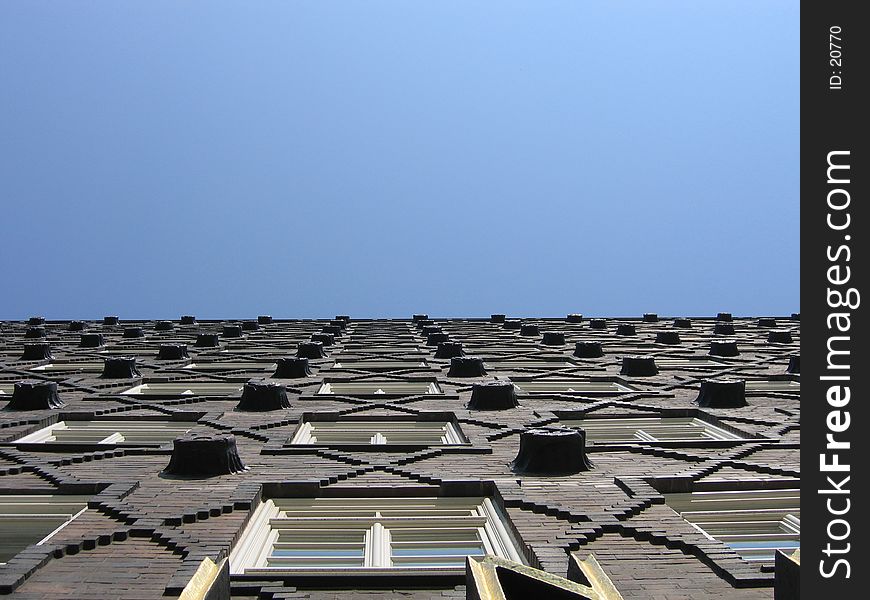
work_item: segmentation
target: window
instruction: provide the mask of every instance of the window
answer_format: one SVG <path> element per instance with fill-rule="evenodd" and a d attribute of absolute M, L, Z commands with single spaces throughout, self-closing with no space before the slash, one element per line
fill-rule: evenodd
<path fill-rule="evenodd" d="M 777 381 L 779 380 L 758 381 L 746 380 L 746 391 L 760 393 L 766 392 L 800 394 L 800 383 L 795 381 L 785 380 Z"/>
<path fill-rule="evenodd" d="M 569 427 L 577 427 L 585 430 L 588 440 L 596 442 L 639 442 L 717 440 L 736 440 L 742 437 L 697 418 L 630 417 L 615 418 L 559 419 L 562 424 Z"/>
<path fill-rule="evenodd" d="M 791 551 L 799 547 L 800 529 L 799 489 L 778 490 L 736 490 L 665 494 L 666 503 L 708 538 L 721 541 L 736 551 L 744 560 L 773 562 L 776 550 Z"/>
<path fill-rule="evenodd" d="M 181 396 L 196 395 L 219 396 L 230 396 L 240 394 L 244 385 L 239 383 L 203 382 L 183 382 L 153 383 L 144 383 L 124 391 L 122 395 L 139 396 Z"/>
<path fill-rule="evenodd" d="M 276 363 L 268 362 L 246 361 L 214 361 L 210 362 L 198 362 L 186 364 L 183 368 L 194 371 L 207 372 L 234 371 L 274 371 L 276 367 Z"/>
<path fill-rule="evenodd" d="M 613 395 L 633 391 L 629 386 L 620 383 L 608 381 L 543 379 L 528 381 L 522 381 L 511 379 L 517 388 L 517 392 L 522 394 L 541 393 L 580 393 L 588 395 Z"/>
<path fill-rule="evenodd" d="M 383 394 L 398 395 L 439 394 L 444 393 L 435 381 L 359 381 L 357 382 L 324 382 L 316 394 L 325 395 L 333 394 L 346 395 L 379 395 Z"/>
<path fill-rule="evenodd" d="M 290 443 L 294 445 L 299 444 L 313 444 L 336 445 L 340 444 L 403 445 L 419 445 L 423 446 L 461 444 L 465 441 L 457 426 L 450 422 L 438 421 L 351 421 L 312 421 L 301 423 Z"/>
<path fill-rule="evenodd" d="M 569 368 L 578 366 L 577 364 L 563 359 L 559 360 L 552 360 L 540 359 L 536 360 L 528 359 L 515 359 L 489 360 L 488 358 L 485 362 L 486 369 L 499 370 L 528 369 L 541 370 L 552 370 Z"/>
<path fill-rule="evenodd" d="M 10 559 L 30 545 L 34 544 L 41 545 L 50 540 L 53 535 L 86 510 L 89 496 L 69 495 L 0 495 L 0 564 L 4 564 Z"/>
<path fill-rule="evenodd" d="M 80 444 L 161 444 L 172 441 L 176 437 L 185 433 L 195 426 L 195 422 L 149 421 L 139 420 L 124 420 L 120 421 L 99 420 L 95 421 L 61 421 L 18 439 L 15 443 L 57 443 Z"/>
<path fill-rule="evenodd" d="M 406 360 L 376 360 L 354 359 L 336 360 L 331 367 L 333 369 L 350 369 L 370 371 L 386 371 L 416 369 L 429 369 L 430 365 L 422 358 L 416 361 Z"/>
<path fill-rule="evenodd" d="M 101 360 L 100 362 L 55 362 L 30 368 L 31 371 L 52 372 L 83 372 L 98 373 L 103 371 L 104 364 Z"/>
<path fill-rule="evenodd" d="M 231 573 L 261 575 L 283 572 L 328 572 L 378 569 L 385 570 L 421 570 L 454 573 L 464 572 L 466 557 L 492 554 L 518 562 L 523 562 L 514 545 L 500 512 L 489 498 L 441 497 L 431 498 L 276 498 L 264 501 L 256 510 L 248 527 L 230 557 Z"/>

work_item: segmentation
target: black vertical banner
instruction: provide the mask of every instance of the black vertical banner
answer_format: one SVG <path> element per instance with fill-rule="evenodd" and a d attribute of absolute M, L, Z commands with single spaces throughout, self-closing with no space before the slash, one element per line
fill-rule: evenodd
<path fill-rule="evenodd" d="M 802 3 L 801 26 L 801 360 L 801 459 L 802 465 L 800 574 L 804 598 L 866 598 L 870 592 L 870 565 L 866 562 L 868 493 L 870 486 L 870 387 L 870 362 L 866 351 L 868 332 L 864 293 L 868 263 L 866 238 L 870 235 L 870 212 L 868 208 L 868 127 L 870 100 L 866 92 L 866 78 L 870 70 L 867 54 L 870 23 L 858 15 L 867 9 L 865 2 L 819 1 Z"/>

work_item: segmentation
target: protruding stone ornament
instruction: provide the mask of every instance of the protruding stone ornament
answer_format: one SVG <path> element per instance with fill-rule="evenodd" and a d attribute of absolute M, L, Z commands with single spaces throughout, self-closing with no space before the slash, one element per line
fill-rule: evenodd
<path fill-rule="evenodd" d="M 486 375 L 483 359 L 476 357 L 455 357 L 451 359 L 451 364 L 447 375 L 450 377 L 458 377 L 462 378 L 471 377 L 480 377 Z"/>
<path fill-rule="evenodd" d="M 654 376 L 658 374 L 658 369 L 653 356 L 624 356 L 622 360 L 622 365 L 620 374 L 632 377 L 641 377 Z"/>
<path fill-rule="evenodd" d="M 214 333 L 201 333 L 197 334 L 197 338 L 194 346 L 197 348 L 212 348 L 219 347 L 220 343 L 218 334 Z"/>
<path fill-rule="evenodd" d="M 136 366 L 136 357 L 129 357 L 119 356 L 106 358 L 104 362 L 104 366 L 101 378 L 108 379 L 128 379 L 142 377 Z"/>
<path fill-rule="evenodd" d="M 710 345 L 709 356 L 730 357 L 734 357 L 740 354 L 737 342 L 733 340 L 712 340 Z"/>
<path fill-rule="evenodd" d="M 256 380 L 252 379 L 245 383 L 240 400 L 236 407 L 239 411 L 269 411 L 290 408 L 290 403 L 286 392 L 286 388 L 283 385 L 265 380 Z"/>
<path fill-rule="evenodd" d="M 23 354 L 19 360 L 24 361 L 35 361 L 50 360 L 54 357 L 52 357 L 50 344 L 46 343 L 25 343 Z"/>
<path fill-rule="evenodd" d="M 719 379 L 719 380 L 710 379 L 702 381 L 698 396 L 696 402 L 700 407 L 709 408 L 739 408 L 747 405 L 744 380 Z"/>
<path fill-rule="evenodd" d="M 211 476 L 232 474 L 243 471 L 245 467 L 238 453 L 235 436 L 228 434 L 210 434 L 192 433 L 176 438 L 173 443 L 173 452 L 169 463 L 164 472 L 176 476 Z"/>
<path fill-rule="evenodd" d="M 468 408 L 472 410 L 503 410 L 517 407 L 518 404 L 515 385 L 510 380 L 493 380 L 480 383 L 475 383 L 472 388 L 472 393 L 471 398 L 468 404 Z"/>
<path fill-rule="evenodd" d="M 463 344 L 460 342 L 445 341 L 439 343 L 434 356 L 438 359 L 445 359 L 464 356 Z"/>
<path fill-rule="evenodd" d="M 276 359 L 276 369 L 272 377 L 278 379 L 295 379 L 308 377 L 311 373 L 309 362 L 308 358 L 288 357 Z"/>
<path fill-rule="evenodd" d="M 542 344 L 547 345 L 556 346 L 565 345 L 565 336 L 564 332 L 552 331 L 548 331 L 543 333 Z"/>
<path fill-rule="evenodd" d="M 521 435 L 519 452 L 512 464 L 512 468 L 519 473 L 542 474 L 570 474 L 589 470 L 593 467 L 586 455 L 585 446 L 586 436 L 583 429 L 553 428 L 525 430 Z"/>
<path fill-rule="evenodd" d="M 297 348 L 297 358 L 317 359 L 324 358 L 325 354 L 322 342 L 312 341 L 310 342 L 300 342 Z"/>
<path fill-rule="evenodd" d="M 604 355 L 601 341 L 581 341 L 576 343 L 575 346 L 574 356 L 580 358 L 599 358 Z"/>
<path fill-rule="evenodd" d="M 189 356 L 186 344 L 161 344 L 158 351 L 157 360 L 175 361 L 189 358 Z"/>
<path fill-rule="evenodd" d="M 28 411 L 54 409 L 65 406 L 58 396 L 58 385 L 55 381 L 35 380 L 22 380 L 14 384 L 12 397 L 5 407 L 6 410 L 24 410 Z"/>
<path fill-rule="evenodd" d="M 670 345 L 677 345 L 681 343 L 681 339 L 679 334 L 677 331 L 669 330 L 659 331 L 656 333 L 655 343 L 659 344 Z"/>

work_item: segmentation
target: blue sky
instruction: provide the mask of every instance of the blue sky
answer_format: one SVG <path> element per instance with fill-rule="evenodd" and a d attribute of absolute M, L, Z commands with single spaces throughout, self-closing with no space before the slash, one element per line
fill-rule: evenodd
<path fill-rule="evenodd" d="M 605 314 L 783 314 L 799 310 L 799 3 L 789 1 L 652 2 L 508 1 L 56 2 L 8 0 L 0 4 L 0 223 L 0 318 L 94 318 L 116 313 L 123 318 L 231 317 L 407 316 L 417 311 L 442 316 Z"/>

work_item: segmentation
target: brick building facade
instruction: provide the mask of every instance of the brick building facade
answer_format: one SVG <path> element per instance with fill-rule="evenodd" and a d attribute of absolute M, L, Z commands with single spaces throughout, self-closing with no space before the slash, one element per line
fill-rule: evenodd
<path fill-rule="evenodd" d="M 737 318 L 722 314 L 704 319 L 626 318 L 492 319 L 312 320 L 176 321 L 4 322 L 0 331 L 0 591 L 18 598 L 154 598 L 180 596 L 206 558 L 228 562 L 233 599 L 465 598 L 469 593 L 465 556 L 490 555 L 577 582 L 571 562 L 593 556 L 623 599 L 773 598 L 777 549 L 790 556 L 799 540 L 799 317 Z"/>

